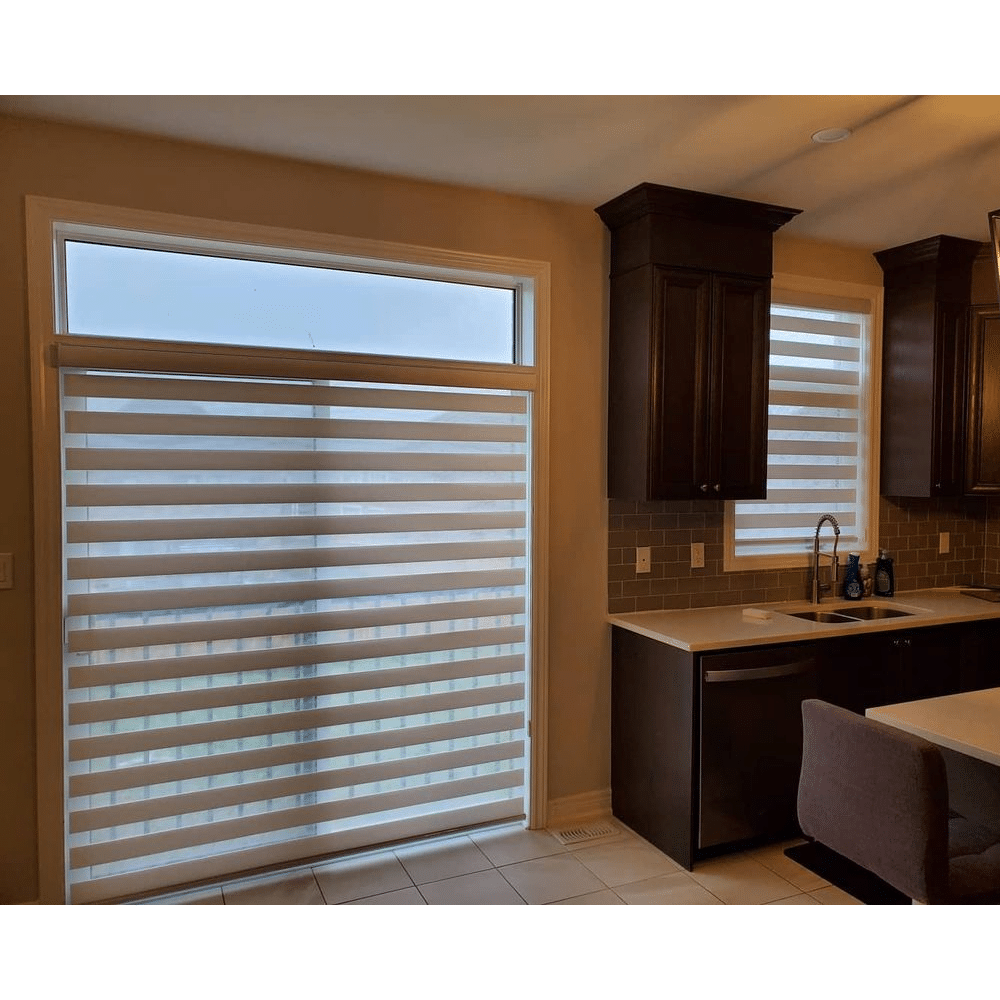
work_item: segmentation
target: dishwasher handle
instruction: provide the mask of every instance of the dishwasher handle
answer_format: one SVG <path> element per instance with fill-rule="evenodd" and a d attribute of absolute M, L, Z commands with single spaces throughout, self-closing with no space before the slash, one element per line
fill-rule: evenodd
<path fill-rule="evenodd" d="M 727 670 L 704 670 L 704 683 L 723 683 L 762 680 L 807 673 L 815 668 L 815 661 L 811 659 L 794 662 L 755 668 L 742 668 Z"/>

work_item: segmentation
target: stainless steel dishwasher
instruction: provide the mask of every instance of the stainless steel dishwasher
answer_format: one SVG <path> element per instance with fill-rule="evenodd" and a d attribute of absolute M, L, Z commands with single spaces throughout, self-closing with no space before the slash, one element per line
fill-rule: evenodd
<path fill-rule="evenodd" d="M 703 655 L 700 660 L 700 805 L 698 823 L 698 847 L 705 848 L 750 839 L 793 835 L 797 829 L 796 800 L 802 752 L 801 701 L 817 695 L 817 663 L 804 648 L 784 646 L 729 653 Z"/>

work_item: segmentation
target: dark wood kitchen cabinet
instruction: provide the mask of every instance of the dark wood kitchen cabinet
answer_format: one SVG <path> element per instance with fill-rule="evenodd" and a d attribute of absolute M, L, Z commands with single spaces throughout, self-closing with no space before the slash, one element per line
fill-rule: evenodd
<path fill-rule="evenodd" d="M 795 795 L 801 758 L 801 699 L 815 696 L 861 714 L 871 707 L 1000 685 L 1000 619 L 826 637 L 811 641 L 692 653 L 620 627 L 612 627 L 612 809 L 615 816 L 686 868 L 712 855 L 796 834 Z"/>
<path fill-rule="evenodd" d="M 964 494 L 966 454 L 966 411 L 968 380 L 968 336 L 973 262 L 983 247 L 979 242 L 947 236 L 935 237 L 874 253 L 884 273 L 881 457 L 880 490 L 884 496 L 915 497 L 958 496 Z"/>
<path fill-rule="evenodd" d="M 968 409 L 965 478 L 965 491 L 967 495 L 1000 495 L 1000 309 L 994 304 L 973 306 L 970 315 Z"/>
<path fill-rule="evenodd" d="M 863 715 L 866 708 L 955 693 L 962 689 L 961 669 L 963 644 L 969 625 L 927 627 L 918 631 L 894 631 L 830 639 L 821 644 L 819 698 Z"/>
<path fill-rule="evenodd" d="M 797 214 L 796 210 L 645 183 L 596 209 L 611 232 L 608 463 L 608 493 L 611 498 L 647 500 L 704 498 L 749 499 L 765 497 L 767 386 L 772 233 Z"/>

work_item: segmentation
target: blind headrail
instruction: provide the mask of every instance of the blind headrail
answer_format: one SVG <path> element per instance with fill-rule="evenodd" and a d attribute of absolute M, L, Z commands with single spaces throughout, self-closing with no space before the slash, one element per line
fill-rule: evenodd
<path fill-rule="evenodd" d="M 470 388 L 505 388 L 529 391 L 536 389 L 538 380 L 535 369 L 530 366 L 431 361 L 413 358 L 397 358 L 316 351 L 282 351 L 266 348 L 242 347 L 238 350 L 225 350 L 216 345 L 190 343 L 178 344 L 68 335 L 57 337 L 51 348 L 50 364 L 56 368 L 79 368 L 115 371 L 311 380 L 333 380 L 371 382 L 407 382 L 411 384 L 452 386 Z"/>

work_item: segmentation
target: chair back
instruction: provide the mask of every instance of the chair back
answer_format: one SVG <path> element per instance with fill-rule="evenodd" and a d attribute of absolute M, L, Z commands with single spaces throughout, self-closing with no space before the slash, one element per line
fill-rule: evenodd
<path fill-rule="evenodd" d="M 866 869 L 912 898 L 923 902 L 944 900 L 948 892 L 948 785 L 941 750 L 929 741 L 814 698 L 802 702 L 803 756 L 798 796 L 798 818 L 803 833 Z"/>

